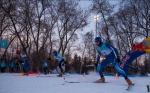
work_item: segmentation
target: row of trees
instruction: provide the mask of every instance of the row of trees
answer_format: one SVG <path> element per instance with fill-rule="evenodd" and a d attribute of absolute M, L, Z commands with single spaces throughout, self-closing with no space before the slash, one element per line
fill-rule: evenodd
<path fill-rule="evenodd" d="M 89 22 L 90 23 L 88 19 L 90 15 L 94 13 L 100 15 L 100 22 L 98 22 L 98 34 L 103 40 L 109 42 L 117 47 L 119 51 L 121 56 L 124 56 L 131 48 L 131 43 L 137 43 L 147 38 L 150 34 L 150 5 L 149 7 L 150 1 L 148 0 L 123 0 L 119 2 L 117 6 L 112 5 L 106 0 L 100 0 L 86 1 L 91 3 L 92 8 L 85 10 L 79 6 L 80 1 L 76 0 L 0 0 L 0 17 L 1 15 L 0 22 L 0 39 L 9 39 L 9 47 L 5 51 L 1 56 L 1 58 L 5 58 L 2 55 L 3 55 L 8 59 L 12 58 L 12 54 L 9 53 L 14 50 L 18 49 L 29 56 L 30 60 L 33 64 L 33 69 L 38 72 L 41 59 L 45 59 L 51 56 L 52 49 L 56 49 L 64 55 L 65 55 L 69 63 L 73 63 L 77 65 L 71 65 L 77 68 L 81 68 L 81 65 L 93 64 L 96 57 L 96 50 L 95 46 L 93 42 L 94 38 L 94 31 L 90 31 L 84 34 L 82 38 L 82 42 L 83 48 L 77 45 L 79 42 L 78 33 L 88 26 Z M 74 51 L 78 51 L 81 61 L 76 61 L 77 57 L 72 58 Z M 137 64 L 141 62 L 136 61 Z"/>
<path fill-rule="evenodd" d="M 105 0 L 94 0 L 93 3 L 92 11 L 95 13 L 100 15 L 100 21 L 98 24 L 98 36 L 99 36 L 104 40 L 102 41 L 106 41 L 114 45 L 118 48 L 121 57 L 122 57 L 129 51 L 132 49 L 131 43 L 132 44 L 137 44 L 146 38 L 150 36 L 150 6 L 147 4 L 150 4 L 150 1 L 146 0 L 124 0 L 120 1 L 117 5 L 117 7 L 112 6 L 110 3 Z M 94 35 L 91 30 L 91 32 L 86 33 L 85 36 L 84 42 L 86 48 L 86 52 L 90 57 L 95 58 L 95 55 L 93 54 L 95 50 L 94 44 L 93 46 L 91 42 L 94 38 Z M 148 71 L 149 64 L 150 59 L 148 59 L 148 56 L 146 56 L 141 60 L 137 59 L 133 64 L 136 66 L 139 66 L 144 65 L 144 67 L 143 69 L 145 73 Z M 115 11 L 114 9 L 115 7 Z"/>
<path fill-rule="evenodd" d="M 6 53 L 10 51 L 8 49 L 10 49 L 14 50 L 18 49 L 20 50 L 28 56 L 29 56 L 31 61 L 33 61 L 34 66 L 37 72 L 38 71 L 40 63 L 39 65 L 41 59 L 44 59 L 50 56 L 52 49 L 56 49 L 63 54 L 66 52 L 70 58 L 70 50 L 77 38 L 77 32 L 88 24 L 87 19 L 89 15 L 90 12 L 86 10 L 81 9 L 78 5 L 78 1 L 66 0 L 12 0 L 1 0 L 0 3 L 1 18 L 0 27 L 1 32 L 0 35 L 1 39 L 4 39 L 4 34 L 9 41 L 9 45 L 4 54 L 2 55 L 6 55 Z"/>

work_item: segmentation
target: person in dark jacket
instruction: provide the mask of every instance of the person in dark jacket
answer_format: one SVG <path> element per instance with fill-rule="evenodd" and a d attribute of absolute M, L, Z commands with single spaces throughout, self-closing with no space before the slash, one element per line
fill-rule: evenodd
<path fill-rule="evenodd" d="M 6 68 L 6 63 L 3 61 L 2 60 L 1 67 L 1 72 L 4 73 Z"/>

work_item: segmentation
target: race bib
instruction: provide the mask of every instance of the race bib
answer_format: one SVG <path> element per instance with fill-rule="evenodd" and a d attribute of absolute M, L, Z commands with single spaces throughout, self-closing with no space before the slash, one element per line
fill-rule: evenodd
<path fill-rule="evenodd" d="M 102 53 L 104 55 L 108 55 L 113 51 L 107 47 L 106 46 L 104 42 L 101 47 L 98 47 L 98 51 Z"/>

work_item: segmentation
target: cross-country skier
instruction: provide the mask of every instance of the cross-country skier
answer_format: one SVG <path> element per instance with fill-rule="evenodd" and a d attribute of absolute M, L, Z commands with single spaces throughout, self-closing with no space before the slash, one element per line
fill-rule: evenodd
<path fill-rule="evenodd" d="M 48 66 L 45 60 L 42 60 L 42 64 L 44 68 L 44 74 L 47 75 L 48 71 Z"/>
<path fill-rule="evenodd" d="M 52 52 L 54 56 L 54 60 L 55 59 L 59 61 L 59 66 L 58 66 L 60 70 L 60 72 L 58 76 L 62 77 L 63 76 L 61 75 L 65 73 L 65 64 L 66 62 L 65 59 L 66 61 L 65 57 L 64 57 L 59 53 L 55 50 L 52 51 Z"/>
<path fill-rule="evenodd" d="M 118 64 L 120 61 L 118 50 L 114 47 L 108 43 L 106 42 L 102 42 L 101 38 L 100 37 L 96 37 L 95 39 L 95 43 L 97 46 L 98 53 L 97 62 L 95 65 L 96 65 L 98 71 L 101 78 L 95 82 L 98 82 L 96 83 L 105 82 L 105 80 L 104 76 L 102 72 L 102 68 L 103 68 L 109 64 L 112 63 L 114 64 L 115 68 L 117 71 L 119 73 L 123 76 L 128 84 L 128 85 L 132 84 L 131 80 L 127 77 L 126 73 L 121 69 L 120 69 Z M 102 62 L 99 62 L 101 55 L 104 55 L 105 57 L 104 61 L 103 59 Z"/>
<path fill-rule="evenodd" d="M 15 63 L 13 59 L 10 64 L 10 72 L 13 73 L 14 71 Z"/>
<path fill-rule="evenodd" d="M 6 62 L 5 64 L 4 59 L 1 64 L 1 72 L 4 73 L 6 68 Z"/>
<path fill-rule="evenodd" d="M 24 71 L 23 75 L 28 75 L 28 73 L 30 70 L 30 66 L 27 58 L 26 55 L 22 55 L 21 53 L 21 56 L 23 61 L 22 66 L 23 64 L 23 73 Z"/>

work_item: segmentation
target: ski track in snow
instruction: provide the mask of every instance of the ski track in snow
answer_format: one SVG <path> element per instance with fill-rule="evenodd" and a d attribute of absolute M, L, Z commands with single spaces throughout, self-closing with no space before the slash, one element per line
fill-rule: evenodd
<path fill-rule="evenodd" d="M 105 79 L 107 83 L 94 83 L 92 82 L 98 79 L 99 79 L 99 75 L 95 73 L 92 73 L 88 75 L 70 74 L 65 75 L 67 76 L 61 77 L 57 77 L 57 74 L 39 75 L 38 74 L 29 76 L 21 76 L 21 74 L 17 73 L 12 73 L 14 74 L 8 73 L 1 73 L 0 76 L 0 93 L 150 93 L 146 91 L 148 90 L 147 89 L 146 85 L 150 85 L 150 76 L 144 77 L 134 76 L 136 77 L 129 77 L 135 84 L 130 91 L 126 91 L 127 85 L 123 77 L 119 77 L 119 79 L 117 79 L 113 76 L 105 76 Z M 68 82 L 73 82 L 75 83 L 66 83 Z M 66 80 L 67 82 L 65 82 Z"/>

